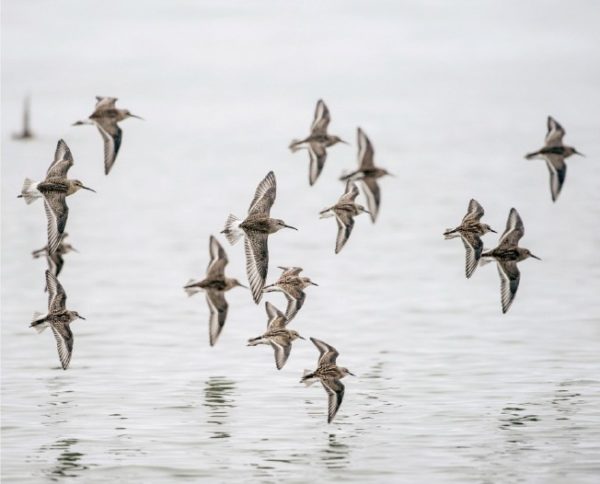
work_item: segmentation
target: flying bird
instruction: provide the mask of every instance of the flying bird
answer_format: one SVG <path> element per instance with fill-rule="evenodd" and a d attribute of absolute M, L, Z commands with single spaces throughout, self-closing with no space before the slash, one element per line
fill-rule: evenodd
<path fill-rule="evenodd" d="M 129 110 L 116 108 L 115 104 L 118 99 L 113 97 L 108 97 L 96 96 L 97 101 L 94 112 L 85 120 L 78 121 L 73 124 L 75 126 L 87 124 L 95 125 L 98 129 L 103 139 L 104 145 L 104 156 L 105 174 L 108 175 L 112 168 L 116 160 L 122 141 L 122 131 L 117 123 L 131 117 L 139 119 L 144 119 L 139 116 L 132 114 Z"/>
<path fill-rule="evenodd" d="M 259 184 L 249 208 L 247 217 L 242 221 L 235 216 L 230 214 L 222 232 L 232 246 L 244 235 L 245 237 L 245 250 L 247 275 L 254 301 L 258 304 L 261 298 L 268 271 L 268 236 L 284 228 L 297 229 L 286 224 L 283 220 L 270 218 L 270 211 L 276 197 L 276 179 L 274 174 L 271 170 Z"/>
<path fill-rule="evenodd" d="M 265 292 L 274 292 L 278 291 L 284 294 L 287 300 L 286 317 L 289 322 L 293 319 L 304 303 L 306 296 L 304 289 L 310 285 L 319 286 L 307 277 L 298 276 L 303 269 L 299 267 L 280 267 L 283 271 L 278 280 L 273 284 L 267 286 L 262 290 Z"/>
<path fill-rule="evenodd" d="M 501 283 L 501 294 L 502 312 L 506 313 L 512 304 L 518 288 L 520 279 L 520 272 L 516 264 L 530 257 L 540 260 L 540 258 L 532 254 L 529 249 L 519 247 L 518 243 L 524 234 L 524 226 L 521 218 L 516 209 L 511 208 L 508 218 L 506 228 L 500 239 L 498 246 L 492 250 L 482 253 L 482 257 L 490 257 L 496 260 Z"/>
<path fill-rule="evenodd" d="M 315 381 L 320 381 L 328 396 L 328 417 L 327 422 L 330 423 L 336 415 L 343 400 L 345 389 L 344 384 L 339 381 L 347 375 L 356 376 L 346 368 L 337 366 L 336 361 L 339 354 L 335 348 L 326 343 L 315 338 L 311 337 L 310 339 L 320 352 L 318 363 L 318 367 L 315 371 L 305 370 L 301 381 L 308 386 L 312 385 Z"/>
<path fill-rule="evenodd" d="M 381 201 L 381 194 L 377 179 L 387 175 L 394 176 L 385 169 L 374 166 L 374 150 L 372 144 L 369 139 L 359 126 L 357 129 L 358 151 L 358 157 L 359 169 L 341 176 L 339 180 L 346 181 L 351 180 L 361 182 L 367 200 L 367 204 L 372 222 L 376 221 Z"/>
<path fill-rule="evenodd" d="M 451 239 L 460 236 L 466 251 L 465 273 L 467 278 L 470 278 L 477 266 L 483 250 L 483 243 L 480 237 L 489 232 L 497 233 L 489 225 L 479 222 L 484 214 L 484 209 L 475 199 L 471 199 L 468 206 L 468 210 L 460 225 L 453 229 L 447 229 L 444 235 L 446 239 Z"/>
<path fill-rule="evenodd" d="M 290 355 L 292 342 L 297 339 L 304 339 L 299 333 L 294 330 L 289 330 L 285 327 L 289 322 L 285 315 L 269 302 L 266 302 L 265 307 L 268 316 L 267 331 L 261 336 L 249 339 L 247 346 L 255 346 L 261 344 L 267 344 L 271 345 L 274 351 L 276 366 L 278 370 L 282 369 Z"/>
<path fill-rule="evenodd" d="M 46 256 L 49 271 L 56 277 L 60 274 L 64 265 L 64 261 L 63 256 L 71 251 L 78 252 L 73 246 L 65 241 L 69 234 L 64 233 L 60 242 L 55 252 L 51 254 L 48 251 L 48 245 L 32 252 L 32 256 L 36 259 L 42 256 Z"/>
<path fill-rule="evenodd" d="M 59 357 L 63 371 L 68 368 L 72 356 L 74 338 L 70 328 L 70 323 L 77 319 L 85 319 L 76 311 L 66 310 L 66 303 L 67 296 L 62 286 L 58 280 L 50 271 L 46 270 L 45 274 L 48 291 L 48 312 L 44 315 L 35 312 L 31 326 L 39 333 L 50 326 L 56 340 Z"/>
<path fill-rule="evenodd" d="M 28 96 L 24 99 L 23 108 L 23 117 L 22 119 L 23 123 L 22 132 L 13 134 L 13 139 L 20 140 L 25 140 L 33 138 L 33 134 L 30 127 L 30 97 Z"/>
<path fill-rule="evenodd" d="M 537 151 L 526 155 L 525 158 L 529 160 L 539 158 L 545 160 L 550 174 L 550 187 L 552 199 L 555 203 L 559 195 L 565 180 L 567 168 L 565 159 L 574 154 L 584 156 L 574 148 L 563 144 L 563 138 L 566 133 L 563 127 L 554 119 L 550 116 L 547 117 L 547 132 L 544 147 Z"/>
<path fill-rule="evenodd" d="M 68 216 L 68 207 L 66 203 L 66 197 L 82 189 L 96 192 L 91 188 L 84 186 L 80 180 L 67 179 L 67 172 L 74 163 L 73 157 L 66 143 L 62 139 L 58 142 L 54 159 L 47 172 L 45 180 L 38 182 L 26 178 L 19 198 L 23 198 L 28 205 L 38 198 L 43 197 L 47 220 L 48 241 L 47 248 L 48 254 L 53 254 L 57 249 L 65 230 Z"/>
<path fill-rule="evenodd" d="M 206 277 L 199 281 L 190 280 L 183 288 L 189 296 L 201 291 L 206 292 L 206 300 L 210 311 L 209 330 L 209 341 L 211 346 L 214 346 L 224 326 L 226 320 L 228 309 L 228 304 L 225 298 L 225 293 L 236 286 L 245 287 L 237 279 L 226 277 L 224 272 L 228 261 L 226 253 L 215 237 L 211 235 L 209 241 L 209 246 L 210 260 L 206 272 Z"/>
<path fill-rule="evenodd" d="M 302 140 L 294 139 L 291 143 L 289 147 L 293 153 L 301 149 L 308 149 L 310 159 L 309 176 L 309 183 L 311 186 L 315 183 L 323 168 L 326 160 L 327 154 L 326 148 L 334 145 L 339 142 L 348 144 L 339 137 L 327 134 L 327 129 L 331 119 L 329 111 L 323 100 L 321 98 L 317 103 L 313 122 L 311 128 L 311 134 Z"/>
<path fill-rule="evenodd" d="M 371 213 L 361 205 L 354 202 L 359 193 L 358 189 L 352 181 L 348 180 L 344 194 L 340 197 L 337 203 L 331 207 L 325 209 L 320 212 L 320 218 L 325 218 L 335 216 L 338 227 L 338 232 L 336 240 L 335 253 L 339 253 L 349 238 L 354 226 L 354 217 L 362 213 Z"/>

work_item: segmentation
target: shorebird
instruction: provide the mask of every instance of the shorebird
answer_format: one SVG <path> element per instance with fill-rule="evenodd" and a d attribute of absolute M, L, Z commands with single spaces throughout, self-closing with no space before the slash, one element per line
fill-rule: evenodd
<path fill-rule="evenodd" d="M 228 304 L 225 298 L 225 292 L 237 286 L 244 287 L 237 279 L 226 277 L 224 271 L 228 261 L 226 253 L 215 237 L 211 235 L 209 241 L 209 246 L 210 260 L 206 272 L 206 276 L 203 280 L 197 281 L 191 280 L 183 287 L 189 297 L 201 291 L 205 291 L 206 295 L 206 300 L 210 311 L 209 332 L 209 341 L 211 346 L 214 346 L 224 326 L 226 320 L 228 309 Z"/>
<path fill-rule="evenodd" d="M 55 252 L 51 254 L 48 251 L 48 245 L 32 252 L 32 256 L 36 259 L 43 255 L 46 256 L 49 271 L 57 278 L 60 273 L 64 264 L 63 254 L 64 255 L 71 251 L 78 252 L 73 246 L 65 241 L 69 234 L 64 233 Z"/>
<path fill-rule="evenodd" d="M 278 370 L 282 369 L 286 362 L 290 354 L 291 350 L 292 342 L 297 339 L 305 339 L 299 333 L 294 330 L 289 330 L 285 327 L 289 322 L 285 315 L 269 302 L 265 302 L 265 308 L 268 316 L 267 331 L 261 336 L 249 339 L 247 346 L 255 346 L 259 344 L 270 344 L 274 350 L 275 362 Z"/>
<path fill-rule="evenodd" d="M 300 309 L 305 301 L 306 295 L 303 290 L 310 285 L 319 286 L 307 277 L 298 276 L 303 269 L 299 267 L 285 267 L 279 266 L 283 271 L 278 280 L 273 284 L 264 287 L 263 292 L 273 292 L 278 291 L 284 294 L 288 302 L 285 315 L 288 321 L 292 320 Z"/>
<path fill-rule="evenodd" d="M 311 135 L 301 140 L 293 139 L 289 147 L 293 153 L 301 149 L 307 149 L 310 157 L 309 182 L 311 186 L 315 183 L 323 168 L 326 160 L 327 155 L 326 148 L 334 145 L 339 142 L 348 144 L 339 137 L 327 134 L 327 129 L 331 119 L 329 110 L 321 98 L 317 103 L 313 122 L 311 128 Z"/>
<path fill-rule="evenodd" d="M 337 412 L 343 400 L 345 388 L 343 384 L 340 380 L 348 375 L 356 376 L 346 368 L 337 366 L 336 361 L 339 354 L 335 348 L 322 341 L 312 337 L 310 339 L 320 352 L 318 363 L 318 367 L 313 373 L 309 370 L 305 370 L 301 382 L 309 386 L 318 380 L 322 383 L 323 387 L 328 395 L 328 423 L 331 423 Z"/>
<path fill-rule="evenodd" d="M 67 296 L 61 284 L 57 279 L 50 271 L 46 270 L 45 274 L 47 287 L 49 292 L 48 305 L 48 311 L 44 316 L 39 313 L 35 313 L 30 327 L 34 327 L 39 334 L 48 327 L 51 328 L 56 340 L 58 352 L 63 370 L 68 368 L 72 353 L 74 340 L 73 335 L 70 329 L 70 323 L 77 319 L 86 319 L 77 313 L 77 311 L 71 311 L 66 309 L 66 302 Z"/>
<path fill-rule="evenodd" d="M 73 157 L 66 143 L 61 138 L 58 142 L 54 158 L 47 172 L 45 180 L 38 182 L 26 178 L 19 198 L 24 198 L 27 204 L 31 204 L 34 200 L 43 196 L 47 220 L 48 241 L 47 248 L 48 254 L 53 254 L 57 249 L 64 232 L 68 216 L 68 207 L 66 203 L 66 197 L 82 189 L 96 192 L 91 188 L 84 186 L 80 180 L 67 179 L 67 172 L 74 163 Z"/>
<path fill-rule="evenodd" d="M 117 123 L 131 117 L 139 119 L 144 119 L 139 116 L 132 114 L 128 109 L 118 109 L 115 105 L 117 98 L 109 97 L 96 96 L 97 101 L 94 112 L 90 115 L 88 119 L 75 122 L 73 126 L 88 124 L 96 125 L 103 139 L 104 145 L 104 156 L 105 174 L 108 175 L 116 159 L 122 140 L 122 131 Z"/>
<path fill-rule="evenodd" d="M 24 100 L 23 109 L 23 127 L 21 132 L 13 134 L 13 139 L 22 140 L 33 138 L 33 134 L 30 128 L 30 99 L 28 95 Z"/>
<path fill-rule="evenodd" d="M 471 199 L 468 206 L 468 210 L 460 225 L 453 229 L 448 229 L 443 234 L 447 240 L 453 238 L 460 236 L 466 251 L 466 258 L 465 269 L 466 277 L 469 279 L 475 270 L 480 259 L 483 248 L 483 243 L 480 237 L 489 232 L 497 233 L 488 225 L 479 222 L 484 214 L 484 209 L 475 199 Z"/>
<path fill-rule="evenodd" d="M 357 129 L 358 151 L 358 158 L 359 168 L 352 172 L 345 174 L 339 178 L 343 181 L 352 180 L 361 181 L 366 197 L 371 219 L 373 223 L 376 221 L 380 205 L 381 199 L 380 189 L 376 180 L 387 175 L 394 176 L 385 169 L 374 166 L 374 149 L 369 139 L 359 126 Z"/>
<path fill-rule="evenodd" d="M 506 228 L 500 239 L 498 246 L 492 250 L 482 253 L 482 257 L 490 257 L 496 260 L 499 274 L 501 281 L 501 294 L 502 312 L 506 313 L 512 304 L 518 288 L 520 279 L 520 272 L 516 264 L 530 257 L 540 260 L 540 258 L 534 255 L 527 249 L 518 247 L 518 243 L 524 234 L 524 226 L 520 216 L 515 208 L 511 208 L 508 218 Z"/>
<path fill-rule="evenodd" d="M 552 200 L 556 201 L 566 177 L 567 165 L 566 167 L 565 159 L 574 154 L 585 156 L 573 147 L 564 145 L 562 140 L 566 133 L 562 126 L 554 119 L 550 116 L 547 117 L 547 133 L 544 147 L 537 151 L 526 155 L 525 158 L 529 160 L 531 159 L 540 158 L 546 161 L 550 174 L 550 185 Z"/>
<path fill-rule="evenodd" d="M 268 271 L 268 236 L 284 228 L 297 229 L 286 224 L 283 220 L 270 218 L 270 210 L 276 198 L 276 181 L 274 173 L 270 171 L 257 187 L 254 197 L 250 205 L 246 219 L 242 221 L 230 213 L 222 232 L 232 246 L 245 234 L 246 270 L 252 294 L 257 305 L 260 301 Z"/>
<path fill-rule="evenodd" d="M 338 227 L 338 232 L 336 241 L 335 254 L 339 253 L 347 241 L 354 227 L 354 217 L 362 213 L 371 213 L 361 205 L 354 202 L 359 193 L 358 189 L 352 181 L 348 180 L 344 194 L 340 197 L 337 203 L 333 206 L 325 209 L 320 212 L 320 218 L 325 218 L 335 216 Z"/>

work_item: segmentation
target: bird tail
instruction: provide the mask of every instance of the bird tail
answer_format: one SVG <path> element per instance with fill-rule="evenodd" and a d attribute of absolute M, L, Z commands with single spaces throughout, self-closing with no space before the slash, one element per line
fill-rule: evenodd
<path fill-rule="evenodd" d="M 290 142 L 289 148 L 292 152 L 293 153 L 298 151 L 302 149 L 303 147 L 300 145 L 304 142 L 302 140 L 294 139 Z"/>
<path fill-rule="evenodd" d="M 201 292 L 201 289 L 197 287 L 191 287 L 195 280 L 191 279 L 185 284 L 184 289 L 185 291 L 188 296 L 191 296 L 199 292 Z"/>
<path fill-rule="evenodd" d="M 536 158 L 540 153 L 539 151 L 531 153 L 525 155 L 525 158 L 529 160 Z"/>
<path fill-rule="evenodd" d="M 356 178 L 359 173 L 359 171 L 353 171 L 351 172 L 346 172 L 342 173 L 342 177 L 341 175 L 339 179 L 341 181 L 346 181 L 354 179 L 356 179 Z"/>
<path fill-rule="evenodd" d="M 18 198 L 24 198 L 26 203 L 30 204 L 43 195 L 37 190 L 37 182 L 34 181 L 28 178 L 25 178 L 21 192 Z"/>
<path fill-rule="evenodd" d="M 326 208 L 319 212 L 320 216 L 321 219 L 331 217 L 334 215 L 333 211 L 331 210 L 331 206 L 330 208 Z"/>
<path fill-rule="evenodd" d="M 43 324 L 45 318 L 42 313 L 36 311 L 33 315 L 32 320 L 30 327 L 32 327 L 39 333 L 43 332 L 45 328 L 46 330 L 47 325 Z"/>
<path fill-rule="evenodd" d="M 263 341 L 261 340 L 263 340 L 262 336 L 257 337 L 253 338 L 252 338 L 248 340 L 247 346 L 255 346 L 262 343 Z"/>
<path fill-rule="evenodd" d="M 234 215 L 230 214 L 226 221 L 224 230 L 220 232 L 226 235 L 225 236 L 231 245 L 233 245 L 243 236 L 243 231 L 239 227 L 240 223 L 240 219 Z"/>
<path fill-rule="evenodd" d="M 452 229 L 448 228 L 443 234 L 446 240 L 452 239 L 458 237 L 459 237 L 459 235 L 457 229 Z"/>
<path fill-rule="evenodd" d="M 310 370 L 305 369 L 303 373 L 303 375 L 301 379 L 301 383 L 303 383 L 308 387 L 315 383 L 317 381 L 315 377 L 314 378 L 314 373 Z"/>
<path fill-rule="evenodd" d="M 493 258 L 488 254 L 484 252 L 479 260 L 479 266 L 482 267 L 492 262 L 493 260 Z"/>

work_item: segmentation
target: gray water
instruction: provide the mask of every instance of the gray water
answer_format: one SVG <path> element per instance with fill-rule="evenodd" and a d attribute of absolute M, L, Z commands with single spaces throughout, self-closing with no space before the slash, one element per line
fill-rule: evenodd
<path fill-rule="evenodd" d="M 600 471 L 600 235 L 599 8 L 597 2 L 297 2 L 48 2 L 11 0 L 2 4 L 2 482 L 335 482 L 598 482 Z M 257 184 L 270 169 L 276 172 L 279 193 L 272 214 L 301 229 L 272 235 L 270 282 L 278 265 L 300 265 L 316 283 L 292 326 L 304 335 L 324 339 L 340 351 L 339 363 L 359 375 L 345 379 L 346 397 L 335 421 L 326 425 L 326 395 L 318 385 L 306 388 L 298 382 L 304 368 L 315 368 L 317 352 L 309 341 L 296 341 L 285 369 L 276 371 L 270 347 L 246 348 L 245 339 L 262 334 L 266 321 L 263 304 L 256 306 L 243 288 L 229 291 L 230 315 L 216 347 L 208 345 L 208 311 L 202 294 L 189 299 L 180 287 L 206 270 L 209 234 L 218 235 L 229 212 L 243 216 Z M 99 191 L 70 197 L 69 240 L 81 253 L 68 254 L 61 278 L 70 306 L 88 319 L 74 323 L 75 347 L 69 371 L 61 371 L 51 333 L 36 334 L 28 326 L 32 312 L 45 310 L 44 261 L 31 259 L 30 251 L 45 245 L 45 215 L 40 201 L 30 207 L 15 198 L 24 177 L 42 177 L 62 136 L 76 157 L 70 174 Z M 478 269 L 471 280 L 464 279 L 464 251 L 459 241 L 444 241 L 440 233 L 460 221 L 472 196 L 486 208 L 485 221 L 502 232 L 510 206 L 519 209 L 527 231 L 521 243 L 543 259 L 523 261 L 520 290 L 508 314 L 501 315 L 498 274 L 493 264 Z M 336 177 L 356 164 L 355 129 L 359 124 L 373 140 L 377 162 L 397 175 L 382 180 L 383 203 L 377 225 L 360 216 L 348 245 L 335 257 L 335 222 L 317 219 L 319 210 L 335 201 L 343 189 Z M 146 119 L 125 121 L 122 150 L 109 177 L 103 175 L 101 138 L 94 128 L 69 126 L 92 112 L 95 95 L 118 96 L 119 104 Z M 309 187 L 307 153 L 290 154 L 288 140 L 307 134 L 317 98 L 324 97 L 332 113 L 331 131 L 353 143 L 332 148 L 324 172 L 314 188 Z M 570 158 L 567 180 L 557 204 L 551 202 L 545 164 L 523 160 L 523 154 L 542 145 L 548 113 L 567 127 L 567 140 L 588 156 Z M 10 136 L 19 126 L 22 97 L 31 92 L 34 141 L 16 143 Z M 243 249 L 221 240 L 230 256 L 229 275 L 245 280 Z M 264 298 L 283 308 L 282 295 Z M 483 241 L 491 248 L 498 239 L 491 233 Z"/>

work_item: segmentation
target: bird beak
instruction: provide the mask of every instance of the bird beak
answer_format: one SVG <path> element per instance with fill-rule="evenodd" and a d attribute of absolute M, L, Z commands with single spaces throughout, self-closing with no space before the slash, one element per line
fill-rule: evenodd
<path fill-rule="evenodd" d="M 393 177 L 396 177 L 396 175 L 392 173 L 388 172 L 386 174 Z"/>
<path fill-rule="evenodd" d="M 133 117 L 141 120 L 143 120 L 145 119 L 141 117 L 136 115 L 130 114 L 129 117 Z"/>
<path fill-rule="evenodd" d="M 284 227 L 292 229 L 297 231 L 298 229 L 292 226 L 286 225 L 284 223 Z"/>
<path fill-rule="evenodd" d="M 299 335 L 298 334 L 298 338 L 304 340 L 305 340 L 307 339 L 303 337 Z"/>
<path fill-rule="evenodd" d="M 575 154 L 585 157 L 585 156 L 584 154 L 579 152 L 575 150 L 574 149 L 574 154 Z"/>
<path fill-rule="evenodd" d="M 356 377 L 356 375 L 348 371 L 348 374 L 352 376 Z"/>
<path fill-rule="evenodd" d="M 320 286 L 318 284 L 311 281 L 310 284 L 314 285 L 315 286 Z"/>
<path fill-rule="evenodd" d="M 536 259 L 541 261 L 542 259 L 530 253 L 530 256 Z"/>
<path fill-rule="evenodd" d="M 496 231 L 490 228 L 490 230 L 489 228 L 490 232 L 494 233 L 498 233 Z"/>
<path fill-rule="evenodd" d="M 249 289 L 248 286 L 246 286 L 240 283 L 238 283 L 238 286 L 244 288 Z"/>
<path fill-rule="evenodd" d="M 81 188 L 85 189 L 92 192 L 97 193 L 94 189 L 87 187 L 82 185 Z"/>
<path fill-rule="evenodd" d="M 351 144 L 345 141 L 340 139 L 339 142 L 343 143 L 344 144 L 348 145 Z"/>
<path fill-rule="evenodd" d="M 79 253 L 79 251 L 75 248 L 72 246 L 71 245 L 71 250 L 77 253 Z"/>
<path fill-rule="evenodd" d="M 86 318 L 80 315 L 79 316 L 78 315 L 79 319 L 86 320 Z"/>

